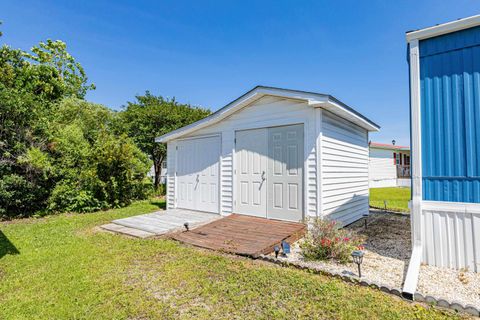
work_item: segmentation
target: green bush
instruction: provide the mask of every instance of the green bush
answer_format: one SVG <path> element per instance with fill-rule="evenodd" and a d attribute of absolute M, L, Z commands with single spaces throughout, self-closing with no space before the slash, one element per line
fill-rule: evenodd
<path fill-rule="evenodd" d="M 28 180 L 23 176 L 16 174 L 7 174 L 0 178 L 0 219 L 4 219 L 13 216 L 23 216 L 32 210 L 37 210 L 41 209 L 44 203 L 45 195 L 44 189 L 39 185 Z"/>
<path fill-rule="evenodd" d="M 60 212 L 64 211 L 75 212 L 94 212 L 108 207 L 107 203 L 101 201 L 96 198 L 90 190 L 83 190 L 77 186 L 76 187 L 74 182 L 68 182 L 64 181 L 56 185 L 52 192 L 48 201 L 48 211 L 53 212 Z"/>
<path fill-rule="evenodd" d="M 119 135 L 110 130 L 109 126 L 113 120 L 113 113 L 102 106 L 89 103 L 75 99 L 66 99 L 58 106 L 55 120 L 52 124 L 53 131 L 50 151 L 57 183 L 48 200 L 48 210 L 55 212 L 65 211 L 88 212 L 109 208 L 126 206 L 134 200 L 143 199 L 149 196 L 152 191 L 152 183 L 147 177 L 147 173 L 151 165 L 151 160 L 125 135 Z"/>
<path fill-rule="evenodd" d="M 332 259 L 344 264 L 349 261 L 352 251 L 363 248 L 362 245 L 365 240 L 364 238 L 352 231 L 346 229 L 340 228 L 337 222 L 318 218 L 314 218 L 309 221 L 309 229 L 301 245 L 302 255 L 308 260 L 327 260 Z"/>

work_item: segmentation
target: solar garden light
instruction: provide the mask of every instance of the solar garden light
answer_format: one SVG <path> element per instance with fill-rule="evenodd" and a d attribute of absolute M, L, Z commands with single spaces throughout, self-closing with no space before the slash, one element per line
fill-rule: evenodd
<path fill-rule="evenodd" d="M 361 272 L 361 265 L 363 261 L 364 252 L 360 250 L 356 250 L 352 252 L 351 255 L 353 259 L 354 263 L 356 263 L 358 267 L 358 273 L 360 278 L 362 277 Z"/>
<path fill-rule="evenodd" d="M 285 257 L 290 253 L 290 244 L 284 240 L 281 242 L 282 250 L 282 256 L 286 256 Z"/>
<path fill-rule="evenodd" d="M 369 215 L 370 214 L 363 214 L 364 222 L 364 226 L 366 230 L 367 228 L 367 219 Z"/>
<path fill-rule="evenodd" d="M 387 211 L 387 202 L 388 201 L 384 200 L 384 210 Z"/>
<path fill-rule="evenodd" d="M 188 230 L 189 232 L 189 224 L 190 223 L 186 222 L 185 221 L 184 226 L 187 232 Z"/>
<path fill-rule="evenodd" d="M 280 250 L 279 246 L 274 246 L 275 258 L 278 258 L 278 255 Z"/>

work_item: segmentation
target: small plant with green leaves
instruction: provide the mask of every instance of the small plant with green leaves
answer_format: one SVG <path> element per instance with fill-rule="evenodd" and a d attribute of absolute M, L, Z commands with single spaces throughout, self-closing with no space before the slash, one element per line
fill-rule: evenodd
<path fill-rule="evenodd" d="M 302 254 L 306 260 L 334 260 L 343 263 L 348 262 L 351 256 L 352 251 L 357 250 L 362 250 L 365 239 L 353 231 L 341 228 L 339 224 L 335 221 L 327 220 L 319 218 L 314 218 L 309 221 L 309 229 L 301 245 Z"/>

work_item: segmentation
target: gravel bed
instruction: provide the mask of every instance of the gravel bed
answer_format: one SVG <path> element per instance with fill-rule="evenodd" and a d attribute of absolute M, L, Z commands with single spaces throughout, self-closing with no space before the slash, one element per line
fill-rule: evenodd
<path fill-rule="evenodd" d="M 362 272 L 362 279 L 401 290 L 408 266 L 411 250 L 410 215 L 372 212 L 368 218 L 368 225 L 365 229 L 363 219 L 346 227 L 366 236 L 365 254 L 361 268 Z M 480 308 L 480 274 L 471 272 L 467 270 L 455 270 L 422 265 L 418 284 L 417 291 L 425 295 L 430 295 L 450 301 L 457 301 L 465 305 L 470 304 Z M 291 245 L 291 253 L 286 257 L 279 257 L 279 259 L 291 262 L 300 262 L 309 267 L 320 268 L 328 272 L 337 273 L 354 276 L 358 276 L 357 265 L 353 263 L 341 264 L 331 261 L 305 261 L 301 253 L 300 244 L 302 239 Z"/>
<path fill-rule="evenodd" d="M 470 304 L 480 309 L 480 274 L 464 270 L 456 270 L 422 265 L 421 268 L 417 291 L 418 291 L 425 295 L 430 295 L 448 300 L 449 302 L 457 301 L 465 305 Z"/>

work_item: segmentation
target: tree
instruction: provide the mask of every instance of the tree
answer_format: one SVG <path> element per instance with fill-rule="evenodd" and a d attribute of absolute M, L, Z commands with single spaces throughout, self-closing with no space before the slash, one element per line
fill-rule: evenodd
<path fill-rule="evenodd" d="M 68 53 L 66 43 L 59 40 L 54 41 L 48 38 L 46 42 L 40 42 L 38 45 L 31 48 L 32 53 L 25 53 L 25 56 L 41 66 L 53 68 L 56 72 L 56 75 L 64 86 L 64 95 L 73 96 L 80 98 L 84 98 L 88 90 L 95 90 L 95 84 L 87 84 L 88 79 L 82 66 Z"/>
<path fill-rule="evenodd" d="M 52 137 L 48 154 L 50 160 L 41 162 L 48 168 L 53 168 L 53 175 L 56 183 L 48 200 L 48 211 L 64 211 L 87 212 L 108 208 L 124 206 L 130 204 L 132 200 L 145 198 L 152 189 L 146 175 L 151 165 L 151 161 L 135 144 L 130 138 L 123 134 L 116 134 L 112 127 L 114 114 L 111 110 L 100 105 L 91 103 L 75 98 L 68 98 L 59 103 L 54 116 L 51 121 Z"/>
<path fill-rule="evenodd" d="M 11 216 L 28 215 L 43 208 L 55 183 L 51 174 L 47 174 L 39 165 L 46 158 L 45 153 L 49 151 L 51 135 L 50 124 L 59 101 L 67 97 L 84 97 L 87 91 L 94 88 L 93 84 L 88 86 L 84 70 L 67 51 L 65 43 L 58 41 L 48 41 L 32 48 L 32 52 L 28 52 L 18 49 L 14 49 L 6 45 L 0 46 L 0 216 Z"/>
<path fill-rule="evenodd" d="M 166 99 L 161 96 L 156 96 L 147 91 L 144 95 L 136 96 L 136 102 L 128 102 L 126 107 L 118 115 L 121 128 L 133 139 L 142 151 L 149 155 L 153 162 L 155 171 L 154 182 L 155 189 L 157 190 L 160 184 L 161 166 L 166 159 L 166 145 L 155 142 L 155 138 L 166 133 L 194 122 L 203 118 L 210 114 L 210 110 L 191 106 L 187 104 L 180 104 L 174 99 Z"/>

